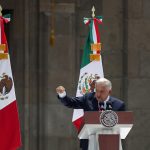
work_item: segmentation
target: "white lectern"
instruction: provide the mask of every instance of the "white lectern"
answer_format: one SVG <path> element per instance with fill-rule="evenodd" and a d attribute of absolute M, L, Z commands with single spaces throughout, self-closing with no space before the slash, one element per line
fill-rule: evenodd
<path fill-rule="evenodd" d="M 124 111 L 120 112 L 116 112 L 116 113 L 118 117 L 118 122 L 115 126 L 111 127 L 107 127 L 101 124 L 100 116 L 102 112 L 85 112 L 84 115 L 83 120 L 78 137 L 80 139 L 89 139 L 89 145 L 88 149 L 91 150 L 122 150 L 122 148 L 121 139 L 125 139 L 131 129 L 133 125 L 133 113 L 129 111 L 123 112 Z"/>

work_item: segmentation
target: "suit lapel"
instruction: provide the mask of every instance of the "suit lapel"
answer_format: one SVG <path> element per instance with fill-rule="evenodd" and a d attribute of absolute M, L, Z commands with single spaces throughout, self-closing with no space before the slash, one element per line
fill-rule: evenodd
<path fill-rule="evenodd" d="M 109 100 L 112 104 L 112 109 L 114 109 L 114 101 L 112 97 L 110 96 Z"/>

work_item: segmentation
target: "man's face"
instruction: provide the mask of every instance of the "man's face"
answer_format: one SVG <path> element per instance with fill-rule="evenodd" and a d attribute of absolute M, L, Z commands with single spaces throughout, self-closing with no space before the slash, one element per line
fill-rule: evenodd
<path fill-rule="evenodd" d="M 110 94 L 111 92 L 111 90 L 110 90 L 104 86 L 99 84 L 96 84 L 96 91 L 95 96 L 98 101 L 105 101 Z"/>

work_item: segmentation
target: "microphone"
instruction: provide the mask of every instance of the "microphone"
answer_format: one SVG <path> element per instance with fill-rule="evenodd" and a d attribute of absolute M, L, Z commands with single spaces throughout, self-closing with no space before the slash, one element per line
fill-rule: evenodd
<path fill-rule="evenodd" d="M 106 101 L 106 110 L 112 110 L 112 102 L 108 101 L 107 103 Z"/>
<path fill-rule="evenodd" d="M 105 110 L 104 107 L 104 102 L 100 102 L 98 103 L 99 107 L 99 111 L 104 111 Z"/>

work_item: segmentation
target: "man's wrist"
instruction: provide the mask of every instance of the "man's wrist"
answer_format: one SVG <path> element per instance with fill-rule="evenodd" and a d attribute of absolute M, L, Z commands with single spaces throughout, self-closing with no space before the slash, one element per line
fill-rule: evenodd
<path fill-rule="evenodd" d="M 58 94 L 60 98 L 64 98 L 66 95 L 66 91 L 62 92 L 64 93 L 58 93 Z"/>

